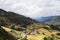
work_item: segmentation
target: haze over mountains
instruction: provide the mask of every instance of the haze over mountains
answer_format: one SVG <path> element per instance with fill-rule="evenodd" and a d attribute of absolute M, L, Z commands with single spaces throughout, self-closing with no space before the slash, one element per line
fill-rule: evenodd
<path fill-rule="evenodd" d="M 46 17 L 38 17 L 36 20 L 40 22 L 46 22 L 52 20 L 52 18 L 55 16 L 50 16 Z"/>
<path fill-rule="evenodd" d="M 38 21 L 42 23 L 49 23 L 47 22 L 54 24 L 52 23 L 59 22 L 60 22 L 60 16 L 59 15 L 57 16 L 51 16 L 45 17 L 37 18 L 36 21 Z"/>
<path fill-rule="evenodd" d="M 54 28 L 60 30 L 60 16 L 59 15 L 57 16 L 53 16 L 43 17 L 36 19 L 38 21 L 42 23 L 43 23 L 54 26 L 55 27 L 57 28 Z"/>

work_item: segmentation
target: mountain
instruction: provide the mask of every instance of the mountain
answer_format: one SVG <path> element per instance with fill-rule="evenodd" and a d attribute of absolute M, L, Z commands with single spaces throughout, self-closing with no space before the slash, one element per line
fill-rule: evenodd
<path fill-rule="evenodd" d="M 55 25 L 60 25 L 60 16 L 55 16 L 49 21 L 44 22 L 47 23 Z"/>
<path fill-rule="evenodd" d="M 22 15 L 17 14 L 13 12 L 8 12 L 4 10 L 0 9 L 0 21 L 1 25 L 9 26 L 13 24 L 14 25 L 19 26 L 26 27 L 26 25 L 29 25 L 35 23 L 33 22 L 38 22 L 32 19 L 33 18 L 26 17 Z"/>
<path fill-rule="evenodd" d="M 44 23 L 50 25 L 53 29 L 57 29 L 60 30 L 60 26 L 59 28 L 60 24 L 60 16 L 59 15 L 57 16 L 53 16 L 43 17 L 36 19 L 38 21 L 42 23 Z M 52 27 L 53 26 L 55 27 Z"/>
<path fill-rule="evenodd" d="M 46 17 L 41 17 L 36 19 L 36 21 L 38 21 L 42 23 L 47 22 L 53 19 L 55 17 L 53 16 L 50 16 Z"/>
<path fill-rule="evenodd" d="M 40 22 L 42 23 L 46 23 L 50 22 L 48 23 L 54 22 L 60 22 L 60 16 L 58 15 L 59 16 L 54 16 L 42 17 L 35 19 L 35 20 Z M 52 23 L 52 24 L 53 24 L 54 23 Z"/>
<path fill-rule="evenodd" d="M 22 15 L 16 14 L 18 13 L 10 12 L 6 11 L 2 9 L 0 9 L 0 40 L 60 40 L 60 31 L 57 29 L 56 31 L 56 27 L 52 25 L 49 25 L 44 23 L 40 23 L 33 19 L 28 17 L 26 17 Z"/>

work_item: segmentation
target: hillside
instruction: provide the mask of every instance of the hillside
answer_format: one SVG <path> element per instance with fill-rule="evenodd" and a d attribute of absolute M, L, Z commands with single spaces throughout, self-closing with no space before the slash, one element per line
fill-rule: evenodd
<path fill-rule="evenodd" d="M 13 12 L 8 12 L 4 10 L 0 9 L 0 22 L 1 26 L 16 26 L 14 27 L 18 26 L 16 27 L 20 26 L 18 27 L 24 27 L 25 29 L 26 25 L 34 24 L 32 23 L 36 22 L 38 22 L 32 19 L 33 18 L 26 17 L 22 15 L 17 14 Z"/>
<path fill-rule="evenodd" d="M 57 16 L 53 16 L 43 17 L 35 19 L 35 20 L 40 22 L 43 23 L 51 24 L 55 25 L 60 25 L 59 23 L 60 21 L 60 16 L 59 15 Z M 57 24 L 55 24 L 55 23 L 56 23 Z"/>
<path fill-rule="evenodd" d="M 57 30 L 59 30 L 60 32 L 60 16 L 59 15 L 57 16 L 53 16 L 43 17 L 39 19 L 36 20 L 42 23 L 44 23 L 50 25 L 52 29 Z"/>
<path fill-rule="evenodd" d="M 55 25 L 60 25 L 60 16 L 54 16 L 50 21 L 46 21 L 45 23 L 49 23 Z"/>
<path fill-rule="evenodd" d="M 6 40 L 7 39 L 7 40 L 12 40 L 13 39 L 13 40 L 60 40 L 60 32 L 56 30 L 52 30 L 49 28 L 49 26 L 47 26 L 48 29 L 45 28 L 40 26 L 40 25 L 39 26 L 40 28 L 36 28 L 34 27 L 34 28 L 32 28 L 33 26 L 30 26 L 31 28 L 28 28 L 26 30 L 24 33 L 23 31 L 18 31 L 13 29 L 10 29 L 11 28 L 3 27 L 3 26 L 1 28 L 7 32 L 8 36 L 7 36 L 6 33 L 4 37 L 5 39 L 3 39 L 3 37 L 1 39 Z M 5 38 L 6 35 L 7 37 Z M 35 25 L 36 26 L 36 25 Z M 37 26 L 38 26 L 38 25 Z M 32 29 L 31 29 L 32 28 Z M 5 33 L 5 32 L 4 33 Z"/>
<path fill-rule="evenodd" d="M 4 29 L 0 27 L 0 40 L 16 40 L 16 39 L 7 33 Z"/>
<path fill-rule="evenodd" d="M 58 30 L 52 29 L 52 27 L 56 28 L 52 25 L 49 25 L 44 23 L 40 23 L 31 18 L 23 16 L 24 15 L 20 15 L 13 12 L 8 12 L 4 10 L 0 9 L 0 40 L 60 40 L 60 31 Z"/>

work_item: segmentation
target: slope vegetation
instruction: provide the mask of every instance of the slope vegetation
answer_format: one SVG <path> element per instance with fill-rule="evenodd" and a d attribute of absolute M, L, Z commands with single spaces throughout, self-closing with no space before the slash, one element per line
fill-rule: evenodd
<path fill-rule="evenodd" d="M 13 12 L 8 12 L 4 10 L 0 9 L 0 40 L 60 40 L 60 31 L 58 30 L 53 29 L 53 25 L 49 25 L 40 23 L 28 17 L 22 16 L 24 15 L 19 15 Z M 54 28 L 55 28 L 55 27 L 54 26 Z"/>

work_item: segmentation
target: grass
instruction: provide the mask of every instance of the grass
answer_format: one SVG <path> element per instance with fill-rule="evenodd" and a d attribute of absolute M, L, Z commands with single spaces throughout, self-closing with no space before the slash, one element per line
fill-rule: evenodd
<path fill-rule="evenodd" d="M 16 39 L 21 39 L 25 37 L 25 34 L 23 32 L 14 30 L 6 27 L 1 27 L 10 35 L 11 35 Z"/>
<path fill-rule="evenodd" d="M 54 30 L 50 30 L 43 28 L 37 29 L 37 31 L 35 31 L 39 33 L 31 34 L 27 34 L 21 31 L 14 30 L 6 27 L 2 27 L 3 29 L 15 38 L 15 39 L 20 40 L 60 40 L 60 36 L 56 34 L 60 33 L 59 31 Z"/>

